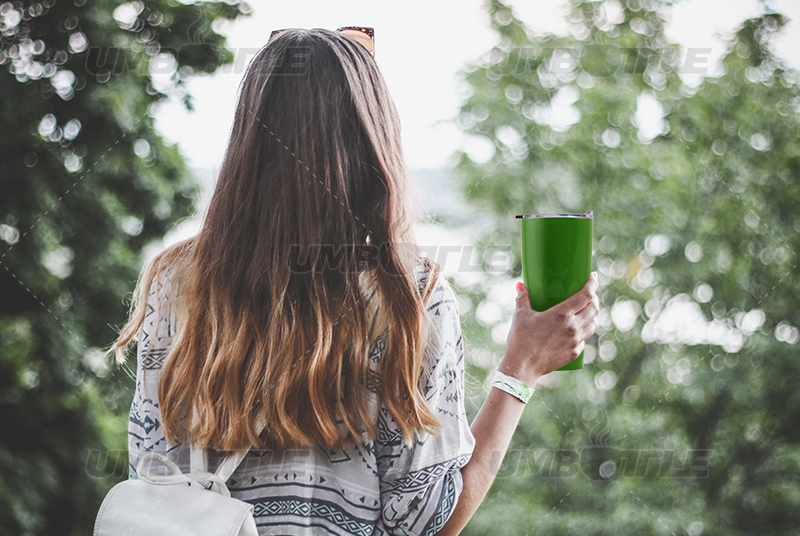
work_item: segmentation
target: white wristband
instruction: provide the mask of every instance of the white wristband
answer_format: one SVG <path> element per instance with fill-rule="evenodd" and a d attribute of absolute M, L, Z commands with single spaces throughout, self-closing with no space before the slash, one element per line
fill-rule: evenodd
<path fill-rule="evenodd" d="M 493 379 L 492 386 L 508 393 L 527 404 L 536 389 L 531 387 L 519 380 L 510 376 L 505 375 L 499 371 L 496 371 Z"/>

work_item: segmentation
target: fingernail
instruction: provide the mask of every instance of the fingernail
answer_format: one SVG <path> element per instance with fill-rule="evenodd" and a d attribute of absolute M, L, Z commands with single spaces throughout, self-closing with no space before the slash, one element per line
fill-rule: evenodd
<path fill-rule="evenodd" d="M 516 286 L 517 293 L 521 291 L 523 287 L 523 283 L 522 282 L 518 282 Z"/>

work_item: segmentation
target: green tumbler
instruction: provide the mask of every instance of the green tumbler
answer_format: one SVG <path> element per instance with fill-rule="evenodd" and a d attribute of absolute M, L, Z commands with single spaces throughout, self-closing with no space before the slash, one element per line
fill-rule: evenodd
<path fill-rule="evenodd" d="M 591 210 L 583 214 L 537 214 L 516 216 L 521 222 L 523 281 L 529 292 L 532 309 L 542 312 L 570 297 L 582 288 L 591 276 L 593 231 L 593 214 Z M 583 368 L 584 351 L 577 358 L 556 370 L 573 370 Z"/>

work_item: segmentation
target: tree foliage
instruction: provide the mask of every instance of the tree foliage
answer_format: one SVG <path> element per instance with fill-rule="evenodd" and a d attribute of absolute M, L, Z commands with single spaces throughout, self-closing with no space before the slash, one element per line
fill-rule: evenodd
<path fill-rule="evenodd" d="M 123 372 L 101 359 L 126 317 L 127 305 L 119 297 L 129 297 L 142 265 L 142 248 L 193 212 L 196 186 L 175 146 L 167 145 L 153 129 L 153 106 L 171 94 L 192 107 L 183 82 L 195 73 L 211 73 L 234 57 L 211 24 L 250 13 L 247 4 L 218 2 L 186 4 L 171 0 L 141 2 L 44 0 L 7 2 L 0 5 L 0 145 L 0 237 L 4 242 L 0 262 L 0 530 L 4 534 L 89 534 L 103 496 L 114 483 L 127 476 L 126 425 L 133 383 Z"/>
<path fill-rule="evenodd" d="M 800 90 L 797 73 L 772 53 L 769 40 L 789 22 L 781 13 L 768 12 L 744 22 L 729 38 L 719 73 L 709 73 L 696 88 L 684 82 L 679 74 L 699 65 L 663 35 L 668 2 L 637 0 L 622 1 L 620 17 L 613 19 L 608 2 L 570 1 L 570 35 L 533 34 L 506 4 L 494 0 L 487 3 L 491 25 L 500 41 L 486 56 L 461 72 L 469 91 L 456 120 L 464 131 L 493 147 L 493 156 L 483 163 L 461 150 L 455 171 L 468 200 L 494 224 L 477 238 L 479 251 L 510 243 L 515 262 L 507 276 L 521 278 L 519 214 L 594 211 L 594 270 L 599 271 L 601 307 L 599 332 L 587 341 L 589 362 L 583 370 L 550 373 L 536 393 L 525 414 L 491 492 L 464 534 L 797 534 L 800 508 L 800 395 L 793 382 L 800 372 L 797 348 L 800 315 L 795 305 L 800 223 Z M 488 347 L 495 360 L 474 362 L 470 374 L 483 380 L 502 352 L 504 342 L 490 336 L 499 324 L 472 313 L 465 316 L 465 332 L 476 356 Z M 511 313 L 512 304 L 498 304 L 485 290 L 499 278 L 487 272 L 481 285 L 459 289 L 476 311 L 490 303 Z M 657 131 L 648 133 L 642 112 L 649 106 L 664 116 Z"/>

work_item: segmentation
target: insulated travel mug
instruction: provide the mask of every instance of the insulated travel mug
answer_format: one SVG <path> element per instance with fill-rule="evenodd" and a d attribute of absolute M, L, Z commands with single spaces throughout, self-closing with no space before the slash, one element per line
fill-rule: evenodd
<path fill-rule="evenodd" d="M 588 280 L 591 273 L 593 232 L 593 210 L 582 214 L 537 214 L 516 216 L 521 222 L 523 281 L 529 292 L 532 309 L 542 312 L 563 301 L 581 289 Z M 573 370 L 583 368 L 584 351 L 576 359 L 556 370 Z"/>

